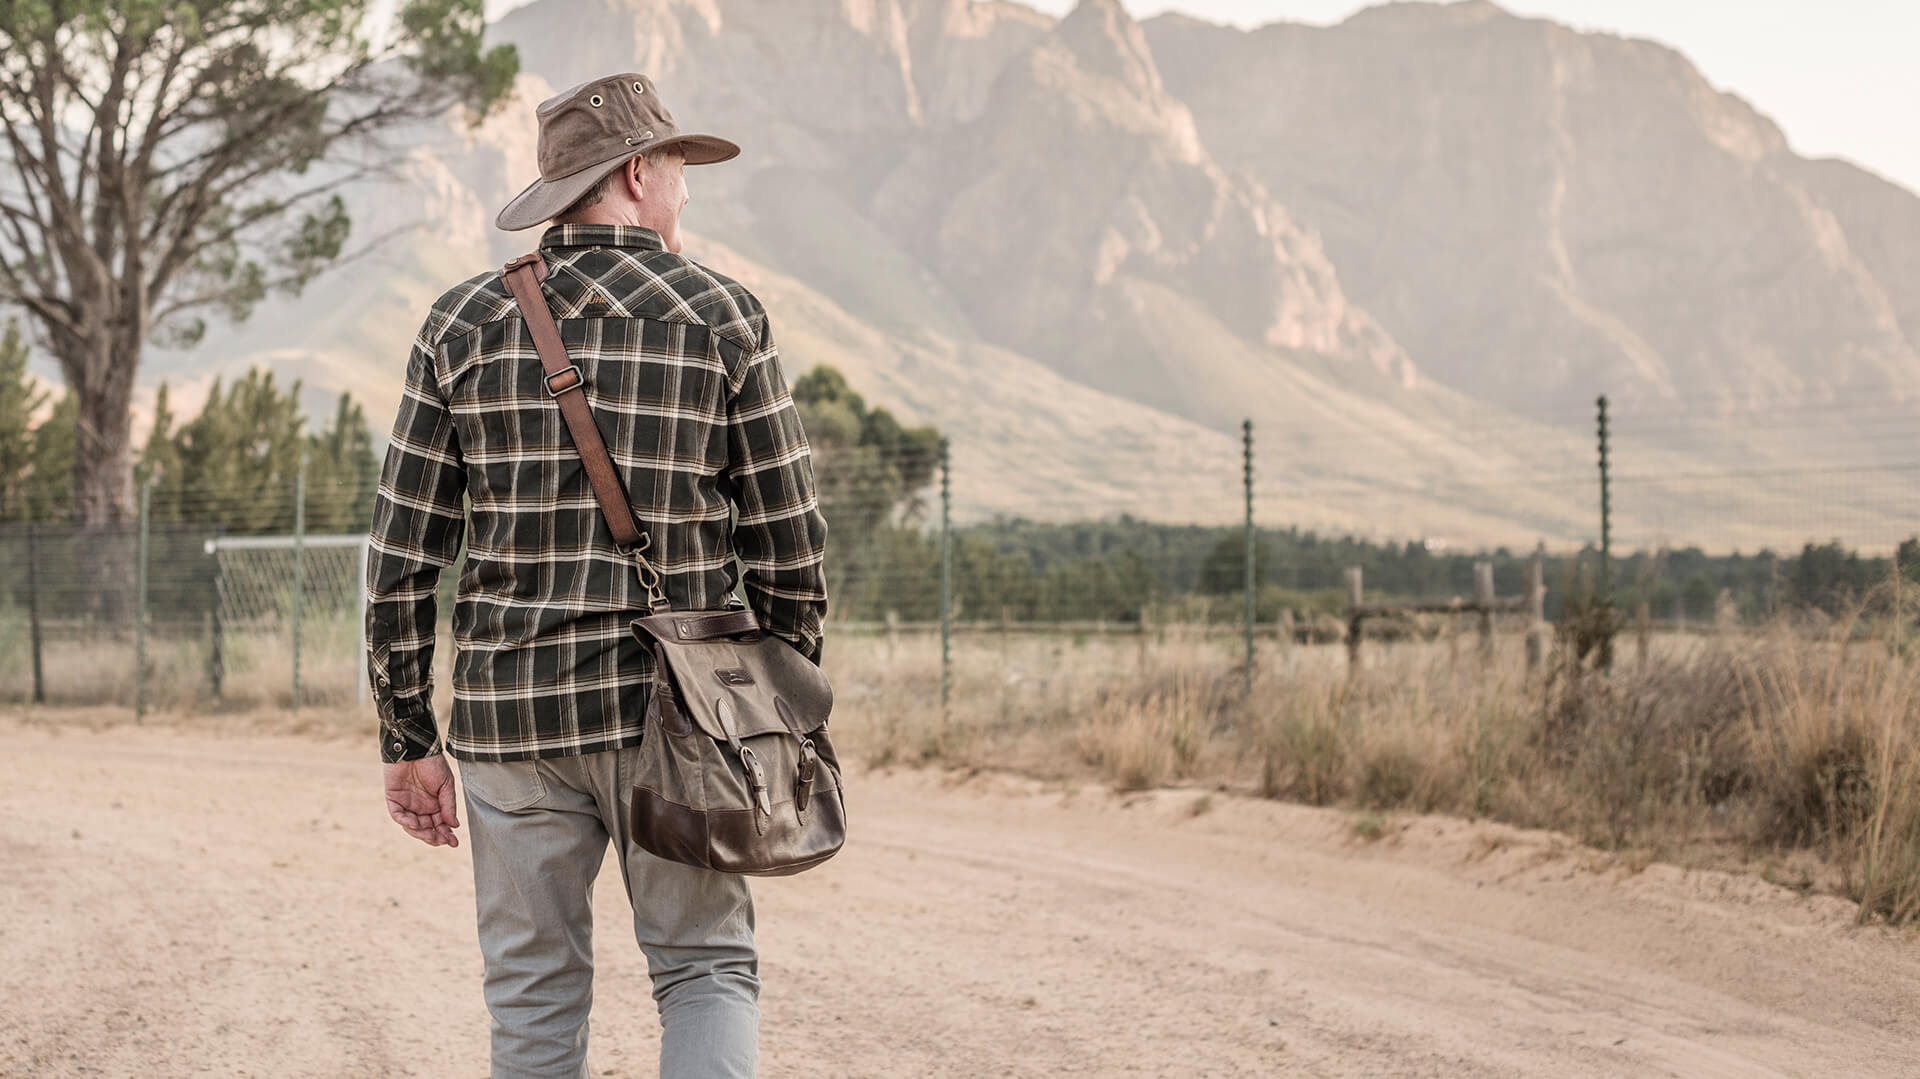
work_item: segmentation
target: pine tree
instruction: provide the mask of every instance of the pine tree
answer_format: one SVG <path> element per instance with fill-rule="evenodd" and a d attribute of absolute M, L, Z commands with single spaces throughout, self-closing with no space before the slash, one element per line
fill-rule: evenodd
<path fill-rule="evenodd" d="M 45 403 L 47 392 L 35 386 L 27 377 L 28 351 L 14 322 L 10 321 L 0 335 L 0 520 L 19 520 L 26 517 L 27 486 L 32 472 L 34 439 L 33 416 Z"/>
<path fill-rule="evenodd" d="M 342 392 L 326 428 L 309 435 L 300 405 L 302 382 L 296 381 L 283 390 L 271 372 L 256 367 L 229 385 L 216 380 L 199 415 L 177 428 L 166 385 L 156 395 L 155 420 L 135 470 L 140 480 L 154 480 L 153 513 L 158 521 L 186 521 L 218 526 L 234 534 L 284 533 L 293 530 L 296 482 L 303 454 L 307 458 L 306 525 L 310 533 L 363 531 L 369 524 L 379 465 L 363 407 Z"/>
<path fill-rule="evenodd" d="M 308 444 L 309 466 L 306 488 L 308 500 L 307 519 L 309 529 L 316 532 L 349 533 L 368 529 L 380 465 L 374 451 L 372 433 L 361 405 L 344 391 L 338 399 L 335 414 L 325 429 L 311 437 Z"/>
<path fill-rule="evenodd" d="M 70 392 L 62 392 L 48 416 L 34 428 L 27 481 L 25 485 L 25 519 L 40 522 L 72 520 L 73 489 L 76 457 L 75 426 L 79 412 L 77 396 Z"/>

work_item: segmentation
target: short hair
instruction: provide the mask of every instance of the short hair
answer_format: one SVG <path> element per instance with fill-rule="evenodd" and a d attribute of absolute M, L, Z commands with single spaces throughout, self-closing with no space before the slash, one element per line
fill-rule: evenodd
<path fill-rule="evenodd" d="M 570 218 L 578 212 L 602 202 L 611 190 L 616 179 L 625 172 L 626 163 L 633 158 L 627 158 L 617 167 L 609 170 L 578 198 L 553 217 L 556 222 Z M 670 146 L 647 151 L 635 156 L 642 158 L 649 167 L 656 167 L 673 155 L 681 153 L 678 147 Z"/>

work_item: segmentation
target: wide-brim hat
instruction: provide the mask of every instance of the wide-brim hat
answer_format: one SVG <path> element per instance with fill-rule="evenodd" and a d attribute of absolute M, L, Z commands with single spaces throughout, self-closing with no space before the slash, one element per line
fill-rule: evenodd
<path fill-rule="evenodd" d="M 629 72 L 606 76 L 571 88 L 545 100 L 535 109 L 538 126 L 537 157 L 541 176 L 507 203 L 495 218 L 497 227 L 509 231 L 525 229 L 547 221 L 572 204 L 609 172 L 639 154 L 671 148 L 681 150 L 686 164 L 709 164 L 729 160 L 741 151 L 735 143 L 712 135 L 681 133 L 648 76 Z"/>

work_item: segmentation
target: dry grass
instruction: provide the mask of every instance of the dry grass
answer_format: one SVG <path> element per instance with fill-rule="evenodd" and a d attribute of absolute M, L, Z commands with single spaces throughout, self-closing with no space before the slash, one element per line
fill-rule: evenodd
<path fill-rule="evenodd" d="M 1518 640 L 1506 639 L 1492 661 L 1440 644 L 1368 645 L 1362 674 L 1348 678 L 1342 647 L 1263 645 L 1250 700 L 1245 699 L 1236 643 L 1166 631 L 1150 641 L 966 638 L 956 640 L 952 705 L 941 719 L 937 641 L 837 638 L 828 661 L 840 693 L 835 719 L 843 747 L 873 763 L 934 761 L 1064 778 L 1096 776 L 1123 789 L 1179 784 L 1224 787 L 1313 804 L 1349 806 L 1368 820 L 1393 811 L 1439 812 L 1561 830 L 1604 849 L 1689 864 L 1759 867 L 1793 864 L 1808 886 L 1840 891 L 1861 903 L 1862 917 L 1920 921 L 1920 659 L 1883 641 L 1854 641 L 1856 626 L 1842 621 L 1815 638 L 1783 627 L 1759 636 L 1657 639 L 1643 661 L 1624 647 L 1610 675 L 1555 657 L 1541 673 L 1526 672 Z"/>
<path fill-rule="evenodd" d="M 1801 890 L 1834 890 L 1860 902 L 1862 916 L 1920 923 L 1920 649 L 1883 625 L 1869 638 L 1857 621 L 1840 619 L 1814 633 L 1782 626 L 1764 635 L 1656 638 L 1644 659 L 1622 646 L 1613 673 L 1598 673 L 1558 653 L 1541 673 L 1526 671 L 1518 638 L 1505 637 L 1492 661 L 1447 641 L 1366 645 L 1361 674 L 1348 677 L 1343 645 L 1262 645 L 1248 699 L 1238 640 L 1169 626 L 1145 638 L 957 637 L 951 704 L 942 718 L 938 640 L 832 635 L 827 651 L 840 749 L 874 766 L 919 762 L 1010 769 L 1052 779 L 1098 778 L 1124 790 L 1181 785 L 1351 808 L 1365 822 L 1401 811 L 1438 812 L 1564 831 L 1598 848 L 1692 865 L 1743 866 Z M 225 691 L 216 709 L 208 708 L 205 643 L 157 640 L 148 645 L 148 705 L 156 710 L 222 711 L 285 708 L 291 679 L 289 649 L 276 637 L 229 634 Z M 48 644 L 49 693 L 56 704 L 131 704 L 131 647 L 124 639 Z M 303 658 L 303 703 L 365 715 L 353 692 L 359 651 L 351 625 L 311 625 Z M 23 648 L 0 647 L 0 697 L 24 701 L 27 680 Z M 436 684 L 445 687 L 451 648 L 442 642 Z M 0 645 L 20 635 L 0 617 Z"/>
<path fill-rule="evenodd" d="M 214 709 L 227 711 L 287 707 L 293 702 L 293 660 L 289 637 L 283 630 L 236 626 L 223 641 L 221 694 L 216 701 L 211 692 L 211 639 L 205 632 L 188 635 L 156 630 L 145 643 L 145 699 L 149 708 L 161 710 Z M 98 632 L 56 624 L 48 631 L 42 646 L 42 671 L 47 702 L 56 706 L 130 705 L 135 699 L 135 645 L 130 631 Z M 355 704 L 362 663 L 357 623 L 349 618 L 313 618 L 302 631 L 301 705 L 319 707 L 343 707 Z M 31 695 L 31 652 L 25 618 L 0 609 L 0 703 L 25 703 Z M 441 668 L 452 649 L 446 646 L 436 658 Z"/>

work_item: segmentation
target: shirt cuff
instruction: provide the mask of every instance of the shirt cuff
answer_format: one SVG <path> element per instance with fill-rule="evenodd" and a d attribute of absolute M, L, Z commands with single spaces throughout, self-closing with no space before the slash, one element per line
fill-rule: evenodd
<path fill-rule="evenodd" d="M 430 716 L 382 719 L 379 734 L 381 758 L 384 764 L 421 759 L 439 752 L 437 727 Z"/>

